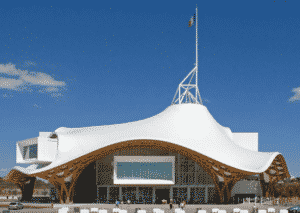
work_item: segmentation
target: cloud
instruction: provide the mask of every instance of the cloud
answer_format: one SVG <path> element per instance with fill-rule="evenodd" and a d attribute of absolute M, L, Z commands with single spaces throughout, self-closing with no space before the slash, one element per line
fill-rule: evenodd
<path fill-rule="evenodd" d="M 295 88 L 291 91 L 295 93 L 294 96 L 289 99 L 290 102 L 292 102 L 300 100 L 300 87 L 296 88 Z"/>
<path fill-rule="evenodd" d="M 32 85 L 51 86 L 65 86 L 65 83 L 63 82 L 54 80 L 52 77 L 44 73 L 32 72 L 28 73 L 27 73 L 20 75 L 20 78 L 27 83 L 28 83 Z"/>
<path fill-rule="evenodd" d="M 15 79 L 7 78 L 0 78 L 0 86 L 1 88 L 10 89 L 14 89 L 22 85 L 24 83 L 22 82 L 24 81 Z"/>
<path fill-rule="evenodd" d="M 4 77 L 0 78 L 0 88 L 7 89 L 18 90 L 31 89 L 28 87 L 36 86 L 40 86 L 45 87 L 47 88 L 42 89 L 42 91 L 51 93 L 60 91 L 59 90 L 59 88 L 63 87 L 67 84 L 65 82 L 56 80 L 48 74 L 40 72 L 29 72 L 26 70 L 17 69 L 14 64 L 9 63 L 11 64 L 0 64 L 0 73 L 8 75 L 10 77 Z M 28 63 L 33 63 L 29 61 Z"/>
<path fill-rule="evenodd" d="M 0 172 L 4 172 L 8 171 L 7 167 L 6 169 L 2 168 L 1 167 Z"/>
<path fill-rule="evenodd" d="M 24 66 L 36 66 L 36 63 L 31 61 L 25 61 L 24 64 Z"/>
<path fill-rule="evenodd" d="M 51 96 L 55 98 L 57 98 L 63 95 L 60 93 L 52 93 Z"/>
<path fill-rule="evenodd" d="M 42 108 L 36 104 L 34 104 L 33 107 L 40 108 Z"/>
<path fill-rule="evenodd" d="M 7 93 L 3 94 L 4 99 L 5 98 L 10 98 L 14 96 L 12 94 L 8 94 Z"/>

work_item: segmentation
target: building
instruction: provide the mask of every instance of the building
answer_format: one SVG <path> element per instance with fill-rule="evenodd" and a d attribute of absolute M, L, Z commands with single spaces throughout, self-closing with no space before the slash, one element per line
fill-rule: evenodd
<path fill-rule="evenodd" d="M 26 168 L 14 167 L 4 179 L 16 183 L 22 190 L 23 200 L 31 200 L 35 178 L 39 177 L 47 180 L 55 186 L 59 193 L 60 203 L 90 203 L 94 202 L 109 203 L 114 203 L 118 200 L 125 201 L 129 200 L 133 203 L 161 203 L 163 199 L 167 200 L 186 201 L 190 203 L 225 203 L 232 202 L 235 196 L 273 196 L 275 183 L 290 176 L 283 156 L 277 152 L 258 152 L 258 133 L 234 133 L 227 127 L 221 126 L 212 116 L 208 110 L 202 103 L 197 84 L 198 59 L 196 50 L 196 66 L 179 85 L 171 106 L 167 107 L 164 111 L 152 117 L 134 122 L 113 125 L 78 128 L 69 128 L 61 127 L 52 132 L 40 132 L 39 137 L 18 142 L 16 147 L 17 157 L 17 163 L 28 163 L 33 164 Z"/>

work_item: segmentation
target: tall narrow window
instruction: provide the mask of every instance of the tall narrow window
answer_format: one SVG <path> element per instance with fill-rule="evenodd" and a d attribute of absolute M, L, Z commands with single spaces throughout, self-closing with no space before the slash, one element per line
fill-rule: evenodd
<path fill-rule="evenodd" d="M 23 149 L 23 159 L 27 158 L 26 157 L 26 156 L 28 149 L 29 146 L 25 146 Z"/>
<path fill-rule="evenodd" d="M 37 158 L 37 144 L 33 144 L 35 145 L 30 145 L 29 148 L 29 158 Z"/>

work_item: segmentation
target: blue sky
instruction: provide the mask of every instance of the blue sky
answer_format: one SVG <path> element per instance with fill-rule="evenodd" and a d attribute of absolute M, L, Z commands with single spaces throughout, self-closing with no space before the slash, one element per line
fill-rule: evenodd
<path fill-rule="evenodd" d="M 0 176 L 5 176 L 16 163 L 15 147 L 17 141 L 38 136 L 41 131 L 51 132 L 60 127 L 75 127 L 96 126 L 134 121 L 150 117 L 162 111 L 170 105 L 179 83 L 193 67 L 195 62 L 195 27 L 188 28 L 188 21 L 195 12 L 196 3 L 199 9 L 199 90 L 205 106 L 220 124 L 231 128 L 232 132 L 259 132 L 259 151 L 268 152 L 278 151 L 284 156 L 292 176 L 299 176 L 299 147 L 300 137 L 299 133 L 300 67 L 300 27 L 299 1 L 283 0 L 224 1 L 220 0 L 204 1 L 186 1 L 79 1 L 8 1 L 2 2 L 0 10 L 1 29 L 0 38 L 0 108 L 1 115 L 0 130 Z"/>

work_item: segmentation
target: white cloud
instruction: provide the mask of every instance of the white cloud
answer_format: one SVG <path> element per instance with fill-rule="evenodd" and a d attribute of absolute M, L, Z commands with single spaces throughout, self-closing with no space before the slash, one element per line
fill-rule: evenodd
<path fill-rule="evenodd" d="M 6 169 L 2 168 L 1 167 L 0 172 L 4 172 L 8 171 L 7 167 Z"/>
<path fill-rule="evenodd" d="M 25 61 L 24 64 L 24 66 L 35 66 L 37 64 L 35 62 L 29 61 Z"/>
<path fill-rule="evenodd" d="M 65 86 L 65 83 L 63 82 L 54 80 L 52 77 L 44 73 L 33 72 L 29 72 L 31 73 L 28 73 L 20 75 L 20 78 L 25 81 L 25 82 L 33 85 L 50 86 Z"/>
<path fill-rule="evenodd" d="M 52 93 L 51 96 L 55 98 L 56 97 L 57 98 L 63 95 L 60 93 Z"/>
<path fill-rule="evenodd" d="M 20 86 L 24 83 L 23 80 L 20 80 L 8 78 L 0 78 L 0 86 L 1 88 L 10 89 L 14 89 Z"/>
<path fill-rule="evenodd" d="M 293 102 L 299 100 L 300 100 L 300 87 L 296 88 L 295 88 L 291 91 L 295 93 L 294 96 L 289 99 L 289 101 Z"/>
<path fill-rule="evenodd" d="M 41 91 L 43 91 L 51 93 L 56 92 L 58 92 L 60 87 L 66 86 L 65 82 L 56 80 L 48 74 L 40 72 L 29 72 L 26 70 L 21 70 L 16 68 L 14 64 L 0 64 L 0 74 L 2 73 L 7 75 L 11 77 L 4 77 L 0 78 L 0 88 L 18 90 L 24 90 L 26 86 L 26 88 L 34 86 L 43 86 L 47 87 Z"/>
<path fill-rule="evenodd" d="M 40 108 L 42 108 L 36 104 L 34 104 L 33 107 Z"/>

